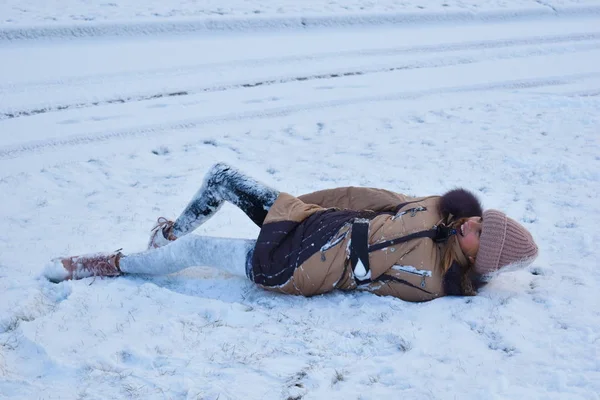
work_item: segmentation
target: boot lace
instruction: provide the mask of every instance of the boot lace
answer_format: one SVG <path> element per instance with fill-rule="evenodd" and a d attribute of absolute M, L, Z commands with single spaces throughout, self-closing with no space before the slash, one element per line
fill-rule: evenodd
<path fill-rule="evenodd" d="M 174 235 L 170 232 L 172 227 L 173 227 L 174 223 L 175 222 L 171 221 L 164 217 L 159 217 L 157 221 L 157 225 L 155 226 L 154 230 L 158 230 L 160 229 L 162 233 L 164 238 L 170 240 L 174 240 Z"/>

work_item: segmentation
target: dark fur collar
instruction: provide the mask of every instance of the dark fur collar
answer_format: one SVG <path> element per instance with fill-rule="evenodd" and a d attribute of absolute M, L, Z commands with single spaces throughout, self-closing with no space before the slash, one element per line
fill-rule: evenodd
<path fill-rule="evenodd" d="M 442 197 L 439 205 L 442 216 L 446 219 L 450 213 L 456 218 L 461 218 L 477 216 L 482 216 L 483 210 L 480 202 L 473 193 L 465 189 L 458 188 L 445 193 Z"/>

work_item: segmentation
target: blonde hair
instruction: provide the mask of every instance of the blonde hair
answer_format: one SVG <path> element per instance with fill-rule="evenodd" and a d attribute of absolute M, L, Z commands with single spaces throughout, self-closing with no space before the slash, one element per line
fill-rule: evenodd
<path fill-rule="evenodd" d="M 460 247 L 460 245 L 456 234 L 449 237 L 444 248 L 442 258 L 442 275 L 445 275 L 456 262 L 460 269 L 460 290 L 462 295 L 467 296 L 473 296 L 477 294 L 477 292 L 473 285 L 472 278 L 474 264 L 470 263 L 468 259 Z M 461 218 L 450 223 L 448 226 L 454 229 L 459 229 L 460 227 L 468 218 Z"/>

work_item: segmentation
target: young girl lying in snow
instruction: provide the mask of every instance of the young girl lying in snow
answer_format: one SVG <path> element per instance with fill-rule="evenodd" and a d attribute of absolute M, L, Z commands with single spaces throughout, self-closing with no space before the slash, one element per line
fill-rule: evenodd
<path fill-rule="evenodd" d="M 277 191 L 258 182 L 226 164 L 215 164 L 207 174 L 202 186 L 183 212 L 174 222 L 161 218 L 152 230 L 148 251 L 127 255 L 118 252 L 86 255 L 55 259 L 47 265 L 44 274 L 50 280 L 56 282 L 93 276 L 117 276 L 125 274 L 169 274 L 191 266 L 212 266 L 240 274 L 243 270 L 248 278 L 265 289 L 290 294 L 310 296 L 335 290 L 366 290 L 381 295 L 391 295 L 407 301 L 425 301 L 448 295 L 475 295 L 485 278 L 512 263 L 528 264 L 537 257 L 538 249 L 530 233 L 521 225 L 498 210 L 482 211 L 480 203 L 472 193 L 462 189 L 453 190 L 441 196 L 411 197 L 380 189 L 349 187 L 321 191 L 297 197 Z M 220 208 L 224 201 L 229 201 L 244 211 L 261 229 L 257 240 L 208 237 L 188 234 L 206 221 Z"/>

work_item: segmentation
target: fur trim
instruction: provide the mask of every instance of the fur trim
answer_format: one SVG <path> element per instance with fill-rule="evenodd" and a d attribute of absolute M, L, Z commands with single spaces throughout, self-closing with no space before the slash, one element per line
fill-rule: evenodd
<path fill-rule="evenodd" d="M 450 213 L 456 218 L 466 218 L 476 216 L 482 216 L 483 212 L 482 206 L 480 202 L 474 194 L 466 189 L 458 188 L 445 193 L 442 197 L 439 205 L 442 216 L 446 219 Z"/>

